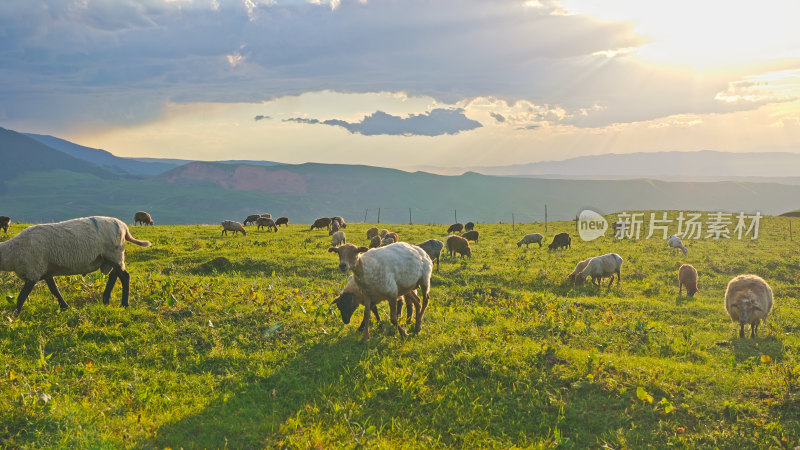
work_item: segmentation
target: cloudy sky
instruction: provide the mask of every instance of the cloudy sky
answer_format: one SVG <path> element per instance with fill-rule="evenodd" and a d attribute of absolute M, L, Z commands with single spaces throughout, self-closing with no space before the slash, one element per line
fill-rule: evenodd
<path fill-rule="evenodd" d="M 0 126 L 14 130 L 55 135 L 86 146 L 103 148 L 117 155 L 197 159 L 254 159 L 298 163 L 306 161 L 367 164 L 390 167 L 500 165 L 562 159 L 589 154 L 679 150 L 766 151 L 800 151 L 800 4 L 796 1 L 693 0 L 537 0 L 1 0 L 0 5 Z"/>

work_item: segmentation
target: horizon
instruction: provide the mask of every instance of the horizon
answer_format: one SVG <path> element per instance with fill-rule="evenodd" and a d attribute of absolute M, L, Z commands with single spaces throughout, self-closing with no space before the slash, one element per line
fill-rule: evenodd
<path fill-rule="evenodd" d="M 124 157 L 205 160 L 264 160 L 295 164 L 306 162 L 360 164 L 382 167 L 488 167 L 566 160 L 580 156 L 705 150 L 735 153 L 797 152 L 800 147 L 800 37 L 780 33 L 800 11 L 800 5 L 781 0 L 759 4 L 710 2 L 699 5 L 685 1 L 662 6 L 628 0 L 598 6 L 587 0 L 403 3 L 370 0 L 258 1 L 128 1 L 111 9 L 105 0 L 86 2 L 11 2 L 0 5 L 0 28 L 7 36 L 0 45 L 0 126 L 54 136 Z M 727 20 L 719 20 L 718 7 L 724 5 Z"/>

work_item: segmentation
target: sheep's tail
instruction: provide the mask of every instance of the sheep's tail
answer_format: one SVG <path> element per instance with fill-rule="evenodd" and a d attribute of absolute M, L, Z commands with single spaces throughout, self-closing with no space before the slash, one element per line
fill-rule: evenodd
<path fill-rule="evenodd" d="M 130 233 L 128 229 L 126 229 L 125 232 L 125 240 L 139 246 L 144 247 L 148 247 L 152 245 L 151 242 L 142 240 L 138 240 L 133 237 Z"/>

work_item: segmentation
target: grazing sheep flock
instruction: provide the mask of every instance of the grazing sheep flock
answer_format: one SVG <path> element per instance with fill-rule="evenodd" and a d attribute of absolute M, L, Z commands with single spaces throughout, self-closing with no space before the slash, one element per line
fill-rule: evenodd
<path fill-rule="evenodd" d="M 111 293 L 118 278 L 122 284 L 122 306 L 127 307 L 129 303 L 130 276 L 125 267 L 125 241 L 144 247 L 151 246 L 150 242 L 135 239 L 130 233 L 127 225 L 119 219 L 100 216 L 73 219 L 61 222 L 35 225 L 25 229 L 9 240 L 0 244 L 0 270 L 13 272 L 24 281 L 24 285 L 17 298 L 16 313 L 19 314 L 26 299 L 38 281 L 45 281 L 50 291 L 56 298 L 62 310 L 68 308 L 52 277 L 67 275 L 83 275 L 100 269 L 103 274 L 108 274 L 109 278 L 102 296 L 104 304 L 109 303 Z"/>

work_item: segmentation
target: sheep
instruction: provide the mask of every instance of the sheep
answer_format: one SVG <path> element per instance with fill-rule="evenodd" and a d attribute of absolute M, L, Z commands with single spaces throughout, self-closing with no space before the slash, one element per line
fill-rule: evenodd
<path fill-rule="evenodd" d="M 682 250 L 684 255 L 688 254 L 688 249 L 684 245 L 679 237 L 675 235 L 671 235 L 668 239 L 668 244 L 671 249 L 673 254 L 679 249 Z"/>
<path fill-rule="evenodd" d="M 431 239 L 416 245 L 421 248 L 428 254 L 432 261 L 435 259 L 438 272 L 440 259 L 441 252 L 444 247 L 444 243 L 442 241 L 435 239 Z"/>
<path fill-rule="evenodd" d="M 576 284 L 578 283 L 578 276 L 586 267 L 592 258 L 590 257 L 578 263 L 572 273 L 567 277 Z"/>
<path fill-rule="evenodd" d="M 571 248 L 571 238 L 569 234 L 565 232 L 563 232 L 555 235 L 552 242 L 548 245 L 549 250 L 555 250 L 561 248 Z"/>
<path fill-rule="evenodd" d="M 614 233 L 614 237 L 622 237 L 622 233 L 624 233 L 626 229 L 626 224 L 622 222 L 618 221 L 612 223 L 611 226 Z"/>
<path fill-rule="evenodd" d="M 373 227 L 368 230 L 367 231 L 367 239 L 370 240 L 374 237 L 379 235 L 379 231 L 377 227 Z"/>
<path fill-rule="evenodd" d="M 464 232 L 461 236 L 469 241 L 473 241 L 477 243 L 479 239 L 480 233 L 479 231 L 475 230 Z"/>
<path fill-rule="evenodd" d="M 575 277 L 578 284 L 582 284 L 590 275 L 592 278 L 592 283 L 599 287 L 601 280 L 607 277 L 612 278 L 607 288 L 610 288 L 614 281 L 614 274 L 617 274 L 617 284 L 619 285 L 621 281 L 621 267 L 623 260 L 617 253 L 610 253 L 604 255 L 591 258 L 584 269 Z"/>
<path fill-rule="evenodd" d="M 773 294 L 769 285 L 760 276 L 748 274 L 734 277 L 727 286 L 725 294 L 725 308 L 732 320 L 740 325 L 739 335 L 742 339 L 745 335 L 744 328 L 747 323 L 751 325 L 751 338 L 756 338 L 759 323 L 766 320 L 773 307 Z"/>
<path fill-rule="evenodd" d="M 227 235 L 227 231 L 232 231 L 234 235 L 238 232 L 241 232 L 244 237 L 247 233 L 242 223 L 231 220 L 225 220 L 221 222 L 222 227 L 223 227 L 221 235 Z"/>
<path fill-rule="evenodd" d="M 311 226 L 310 230 L 319 229 L 325 228 L 329 230 L 330 229 L 331 219 L 327 217 L 323 217 L 315 220 L 313 224 Z"/>
<path fill-rule="evenodd" d="M 139 211 L 135 213 L 134 220 L 134 226 L 140 223 L 144 225 L 154 225 L 154 222 L 150 214 L 144 211 Z"/>
<path fill-rule="evenodd" d="M 470 222 L 472 221 L 468 222 L 464 225 L 464 231 L 466 232 L 471 231 L 473 230 L 475 225 L 474 222 Z"/>
<path fill-rule="evenodd" d="M 397 318 L 397 298 L 421 287 L 423 301 L 416 315 L 415 332 L 419 332 L 424 314 L 430 299 L 430 280 L 433 263 L 425 251 L 418 247 L 402 242 L 372 250 L 350 244 L 329 248 L 329 252 L 337 253 L 339 260 L 339 269 L 346 273 L 352 270 L 356 284 L 363 294 L 364 313 L 362 343 L 369 339 L 369 320 L 372 304 L 385 300 L 389 301 L 391 322 L 397 329 L 401 337 L 408 334 L 399 324 Z M 337 304 L 340 308 L 344 322 L 347 310 L 353 311 L 355 305 L 350 305 L 345 308 Z"/>
<path fill-rule="evenodd" d="M 339 224 L 339 228 L 345 228 L 348 226 L 342 216 L 336 216 L 331 218 L 331 222 L 338 222 Z"/>
<path fill-rule="evenodd" d="M 6 216 L 0 216 L 0 228 L 1 226 L 6 234 L 10 225 L 11 221 L 10 217 Z"/>
<path fill-rule="evenodd" d="M 267 218 L 271 219 L 272 217 L 273 216 L 269 213 L 263 213 L 258 216 L 262 218 Z"/>
<path fill-rule="evenodd" d="M 340 223 L 337 221 L 333 221 L 332 220 L 331 225 L 329 232 L 329 235 L 331 235 L 340 230 Z"/>
<path fill-rule="evenodd" d="M 389 230 L 387 229 L 382 229 L 380 233 L 380 237 L 383 238 L 389 233 Z"/>
<path fill-rule="evenodd" d="M 462 258 L 465 255 L 471 258 L 471 249 L 467 240 L 461 236 L 455 235 L 450 235 L 446 240 L 446 247 L 449 252 L 451 257 L 455 257 L 455 253 L 459 253 Z"/>
<path fill-rule="evenodd" d="M 681 295 L 682 289 L 684 285 L 686 288 L 687 295 L 691 297 L 698 291 L 697 283 L 698 279 L 698 274 L 695 268 L 689 264 L 684 264 L 680 266 L 678 273 L 679 287 L 679 296 Z"/>
<path fill-rule="evenodd" d="M 527 235 L 526 235 L 519 241 L 517 243 L 518 248 L 525 244 L 527 249 L 530 243 L 538 243 L 539 247 L 542 247 L 543 240 L 543 236 L 539 233 L 532 233 Z"/>
<path fill-rule="evenodd" d="M 268 232 L 269 231 L 273 230 L 278 233 L 278 229 L 276 224 L 271 218 L 259 217 L 256 222 L 257 226 L 257 230 L 258 229 L 266 228 Z"/>
<path fill-rule="evenodd" d="M 257 219 L 261 216 L 258 214 L 252 214 L 247 216 L 247 218 L 243 221 L 243 225 L 246 226 L 246 225 L 256 223 Z"/>
<path fill-rule="evenodd" d="M 336 303 L 342 317 L 342 320 L 345 325 L 349 324 L 352 315 L 358 305 L 364 305 L 364 295 L 358 287 L 353 276 L 349 275 L 345 288 L 344 288 L 339 296 L 331 303 Z M 414 291 L 410 291 L 406 294 L 398 298 L 397 307 L 397 312 L 398 316 L 402 313 L 401 309 L 404 302 L 406 307 L 406 319 L 407 323 L 411 323 L 412 311 L 415 315 L 420 311 L 421 303 L 419 298 Z M 371 303 L 371 310 L 375 317 L 377 323 L 381 323 L 381 319 L 377 307 L 377 303 Z M 357 329 L 361 333 L 366 325 L 363 321 Z M 403 302 L 398 301 L 402 298 Z"/>
<path fill-rule="evenodd" d="M 461 232 L 465 226 L 461 223 L 457 222 L 449 226 L 448 230 L 447 228 L 447 233 Z"/>
<path fill-rule="evenodd" d="M 338 246 L 343 244 L 346 243 L 346 236 L 344 232 L 342 231 L 336 231 L 332 236 L 332 246 Z"/>
<path fill-rule="evenodd" d="M 62 311 L 70 306 L 65 302 L 54 281 L 54 276 L 71 275 L 84 275 L 98 269 L 109 276 L 102 298 L 105 305 L 109 303 L 111 293 L 118 278 L 122 284 L 122 307 L 128 307 L 129 301 L 130 276 L 125 267 L 125 241 L 144 247 L 151 246 L 150 242 L 136 239 L 132 236 L 127 225 L 118 218 L 99 216 L 72 219 L 61 222 L 36 225 L 27 228 L 11 239 L 0 244 L 0 271 L 13 271 L 25 283 L 19 294 L 15 313 L 19 314 L 25 301 L 37 282 L 43 280 L 57 300 Z"/>
<path fill-rule="evenodd" d="M 382 239 L 378 234 L 371 239 L 369 246 L 370 249 L 380 247 L 382 243 Z"/>
<path fill-rule="evenodd" d="M 383 236 L 384 239 L 388 237 L 389 237 L 393 238 L 395 242 L 400 242 L 398 234 L 395 232 L 388 232 L 387 234 Z"/>
<path fill-rule="evenodd" d="M 288 225 L 289 223 L 289 218 L 287 217 L 279 217 L 275 222 L 276 226 L 284 225 Z"/>
<path fill-rule="evenodd" d="M 388 235 L 381 240 L 381 245 L 379 246 L 386 246 L 394 243 L 397 242 L 394 238 L 393 236 Z"/>

